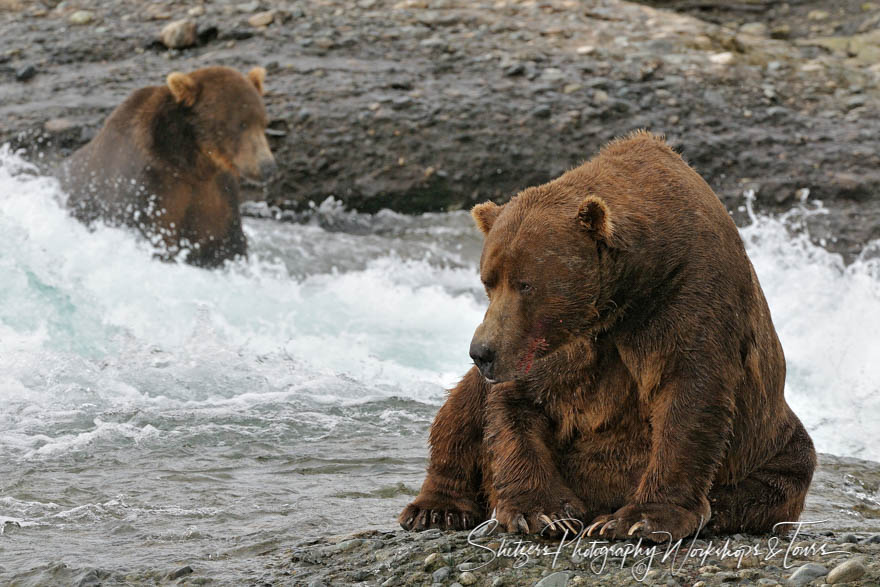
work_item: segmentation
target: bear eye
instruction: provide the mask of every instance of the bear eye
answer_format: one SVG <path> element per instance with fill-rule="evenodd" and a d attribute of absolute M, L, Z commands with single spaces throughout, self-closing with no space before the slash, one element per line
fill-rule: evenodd
<path fill-rule="evenodd" d="M 529 283 L 525 282 L 519 282 L 518 285 L 518 290 L 522 293 L 528 293 L 532 291 L 533 290 L 533 286 Z"/>
<path fill-rule="evenodd" d="M 241 130 L 246 130 L 248 126 L 249 125 L 245 122 L 241 122 L 240 125 L 239 124 Z"/>

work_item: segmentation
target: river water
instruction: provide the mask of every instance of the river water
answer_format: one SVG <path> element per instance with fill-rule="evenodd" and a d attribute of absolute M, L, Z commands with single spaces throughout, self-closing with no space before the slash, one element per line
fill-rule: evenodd
<path fill-rule="evenodd" d="M 91 232 L 65 214 L 58 185 L 4 146 L 0 151 L 0 583 L 52 584 L 71 568 L 163 573 L 188 563 L 217 578 L 253 577 L 261 555 L 305 538 L 369 528 L 392 528 L 399 509 L 417 492 L 425 468 L 427 430 L 445 391 L 469 368 L 468 344 L 487 304 L 476 273 L 481 240 L 467 212 L 411 216 L 385 212 L 370 216 L 348 212 L 330 200 L 316 208 L 307 224 L 245 219 L 251 258 L 215 272 L 153 260 L 151 250 L 125 230 L 102 227 Z M 880 244 L 849 267 L 793 228 L 813 208 L 776 219 L 755 216 L 742 233 L 766 294 L 788 359 L 787 397 L 810 431 L 820 451 L 880 461 L 880 360 Z"/>

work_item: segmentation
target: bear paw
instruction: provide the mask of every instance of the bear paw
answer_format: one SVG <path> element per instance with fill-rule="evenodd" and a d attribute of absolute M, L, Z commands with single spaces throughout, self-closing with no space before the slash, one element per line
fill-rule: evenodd
<path fill-rule="evenodd" d="M 533 533 L 551 537 L 558 537 L 567 534 L 576 536 L 582 532 L 585 508 L 583 503 L 574 495 L 561 498 L 548 497 L 544 499 L 521 500 L 523 502 L 499 500 L 495 513 L 499 527 L 509 532 L 528 534 Z"/>
<path fill-rule="evenodd" d="M 467 530 L 473 528 L 485 519 L 485 514 L 473 500 L 464 498 L 458 499 L 451 499 L 446 497 L 420 494 L 414 502 L 405 507 L 397 519 L 404 530 L 420 531 L 433 528 L 448 530 Z"/>
<path fill-rule="evenodd" d="M 672 504 L 653 503 L 628 505 L 621 508 L 614 513 L 596 517 L 586 529 L 586 535 L 614 539 L 636 539 L 641 538 L 659 543 L 683 538 L 692 534 L 702 528 L 708 520 L 708 513 L 703 515 Z"/>

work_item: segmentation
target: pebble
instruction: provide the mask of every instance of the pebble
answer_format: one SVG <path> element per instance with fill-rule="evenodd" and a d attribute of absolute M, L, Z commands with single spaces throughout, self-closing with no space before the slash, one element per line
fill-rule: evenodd
<path fill-rule="evenodd" d="M 186 19 L 169 22 L 160 32 L 160 40 L 164 45 L 170 49 L 177 49 L 189 47 L 195 45 L 198 39 L 196 24 L 192 20 Z"/>
<path fill-rule="evenodd" d="M 236 9 L 242 13 L 256 12 L 260 7 L 259 1 L 253 1 L 251 2 L 241 3 L 236 5 Z"/>
<path fill-rule="evenodd" d="M 31 64 L 29 64 L 17 70 L 15 74 L 15 79 L 18 81 L 27 81 L 33 78 L 37 74 L 37 70 L 35 66 Z"/>
<path fill-rule="evenodd" d="M 732 63 L 734 60 L 734 56 L 732 52 L 721 52 L 709 56 L 709 60 L 714 64 L 725 65 Z"/>
<path fill-rule="evenodd" d="M 555 572 L 546 576 L 536 583 L 534 587 L 566 587 L 571 573 L 565 572 Z"/>
<path fill-rule="evenodd" d="M 860 559 L 851 559 L 840 564 L 830 571 L 825 581 L 829 584 L 845 583 L 857 580 L 863 576 L 867 571 L 866 567 Z"/>
<path fill-rule="evenodd" d="M 535 118 L 544 119 L 551 117 L 552 111 L 550 107 L 546 105 L 542 105 L 537 107 L 531 111 L 531 116 Z"/>
<path fill-rule="evenodd" d="M 49 120 L 44 123 L 43 128 L 46 132 L 53 133 L 58 133 L 63 132 L 73 127 L 74 123 L 68 119 L 62 118 L 55 118 Z"/>
<path fill-rule="evenodd" d="M 768 29 L 767 25 L 763 23 L 757 22 L 753 22 L 744 24 L 740 27 L 739 31 L 743 34 L 762 37 L 767 35 Z"/>
<path fill-rule="evenodd" d="M 434 552 L 426 557 L 423 563 L 423 569 L 429 572 L 440 567 L 444 567 L 448 565 L 446 558 L 438 552 Z"/>
<path fill-rule="evenodd" d="M 798 586 L 805 585 L 813 580 L 828 574 L 828 570 L 823 566 L 817 563 L 808 563 L 796 569 L 789 578 L 789 583 Z"/>
<path fill-rule="evenodd" d="M 94 21 L 95 17 L 95 13 L 91 11 L 87 10 L 77 10 L 70 15 L 68 19 L 69 22 L 74 25 L 85 25 L 90 23 Z"/>
<path fill-rule="evenodd" d="M 275 12 L 270 10 L 271 11 L 266 11 L 257 13 L 248 18 L 248 22 L 251 26 L 256 27 L 260 27 L 267 26 L 272 23 L 275 17 Z"/>
<path fill-rule="evenodd" d="M 465 571 L 459 575 L 458 580 L 459 583 L 464 586 L 474 585 L 477 581 L 476 575 L 469 571 Z"/>
<path fill-rule="evenodd" d="M 168 573 L 167 577 L 169 580 L 173 580 L 192 574 L 194 571 L 192 567 L 188 565 L 177 569 L 169 573 Z"/>
<path fill-rule="evenodd" d="M 782 24 L 774 27 L 771 29 L 770 34 L 771 38 L 778 39 L 786 39 L 790 37 L 791 33 L 791 29 L 790 25 L 786 24 Z"/>
<path fill-rule="evenodd" d="M 808 20 L 815 21 L 822 21 L 826 20 L 830 17 L 830 13 L 826 11 L 822 10 L 810 10 L 807 16 Z"/>
<path fill-rule="evenodd" d="M 451 571 L 449 567 L 443 567 L 438 569 L 432 573 L 432 578 L 435 583 L 444 583 L 449 576 Z"/>
<path fill-rule="evenodd" d="M 863 106 L 867 103 L 867 98 L 863 95 L 856 95 L 852 96 L 845 101 L 845 105 L 848 110 Z"/>

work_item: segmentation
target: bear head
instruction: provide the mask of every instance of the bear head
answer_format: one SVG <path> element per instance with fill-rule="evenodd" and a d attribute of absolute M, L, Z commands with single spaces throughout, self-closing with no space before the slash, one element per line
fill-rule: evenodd
<path fill-rule="evenodd" d="M 502 207 L 489 201 L 473 208 L 472 215 L 485 238 L 480 264 L 480 274 L 490 303 L 483 321 L 476 330 L 470 348 L 470 355 L 483 376 L 491 383 L 524 379 L 544 359 L 572 342 L 591 335 L 601 320 L 600 310 L 608 304 L 608 294 L 602 288 L 609 250 L 619 244 L 608 205 L 599 196 L 578 194 L 572 186 L 549 184 L 525 190 Z"/>
<path fill-rule="evenodd" d="M 207 67 L 188 73 L 174 72 L 168 75 L 166 84 L 175 105 L 184 119 L 176 124 L 168 125 L 153 139 L 157 149 L 167 152 L 177 149 L 195 148 L 202 160 L 224 171 L 253 180 L 268 179 L 275 171 L 276 165 L 265 134 L 268 121 L 262 99 L 266 71 L 260 67 L 254 68 L 245 77 L 233 69 L 225 67 Z M 178 156 L 174 159 L 190 161 L 189 157 Z"/>

